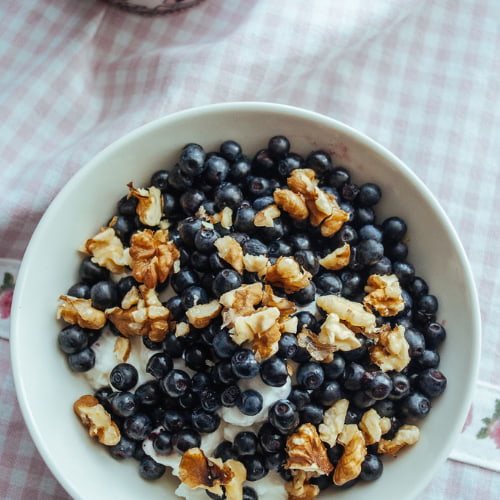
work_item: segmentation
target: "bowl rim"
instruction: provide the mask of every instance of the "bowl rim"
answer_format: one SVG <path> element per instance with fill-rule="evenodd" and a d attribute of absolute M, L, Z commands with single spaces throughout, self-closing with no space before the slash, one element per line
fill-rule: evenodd
<path fill-rule="evenodd" d="M 437 467 L 445 461 L 458 437 L 470 406 L 479 372 L 482 332 L 479 299 L 471 267 L 464 248 L 450 219 L 433 194 L 420 178 L 401 160 L 392 152 L 364 133 L 338 120 L 317 112 L 291 105 L 260 101 L 236 101 L 211 104 L 179 110 L 148 122 L 130 131 L 112 142 L 96 154 L 78 170 L 59 191 L 46 209 L 30 239 L 21 262 L 12 304 L 11 319 L 10 352 L 15 390 L 24 421 L 39 453 L 50 470 L 67 492 L 78 498 L 79 492 L 73 490 L 73 486 L 60 472 L 50 453 L 43 445 L 43 440 L 35 421 L 19 367 L 22 361 L 19 329 L 21 305 L 24 287 L 28 285 L 27 262 L 30 258 L 34 246 L 53 212 L 57 211 L 63 192 L 68 191 L 100 164 L 102 159 L 120 149 L 123 145 L 171 122 L 228 111 L 248 113 L 275 113 L 285 117 L 289 115 L 304 119 L 318 121 L 325 125 L 352 137 L 397 166 L 401 173 L 423 193 L 439 220 L 447 229 L 463 269 L 466 286 L 470 294 L 474 342 L 470 355 L 472 371 L 467 386 L 462 388 L 462 404 L 453 429 L 448 435 L 434 458 Z M 411 493 L 415 497 L 431 480 L 436 471 L 435 468 L 426 471 L 420 482 L 421 487 Z"/>

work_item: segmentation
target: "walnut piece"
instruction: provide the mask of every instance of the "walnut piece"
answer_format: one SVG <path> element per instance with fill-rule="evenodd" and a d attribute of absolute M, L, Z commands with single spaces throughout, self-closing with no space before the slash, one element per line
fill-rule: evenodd
<path fill-rule="evenodd" d="M 162 305 L 155 290 L 142 285 L 139 288 L 140 298 L 136 304 L 127 309 L 116 307 L 105 310 L 106 316 L 123 335 L 127 337 L 138 335 L 148 335 L 152 341 L 159 342 L 163 340 L 168 330 L 168 320 L 170 315 L 170 311 Z"/>
<path fill-rule="evenodd" d="M 346 399 L 342 399 L 338 401 L 327 410 L 324 412 L 323 421 L 318 427 L 320 439 L 332 447 L 335 446 L 339 434 L 343 429 L 347 412 L 349 405 L 349 401 Z"/>
<path fill-rule="evenodd" d="M 335 202 L 332 206 L 331 214 L 323 220 L 320 230 L 323 237 L 330 237 L 336 234 L 340 230 L 344 223 L 349 220 L 349 214 L 341 209 Z"/>
<path fill-rule="evenodd" d="M 392 370 L 399 371 L 403 370 L 410 363 L 409 345 L 404 335 L 405 328 L 398 324 L 392 331 L 389 326 L 383 329 L 379 336 L 377 344 L 370 348 L 370 355 L 371 361 L 381 368 L 384 372 Z"/>
<path fill-rule="evenodd" d="M 313 475 L 302 470 L 297 470 L 292 472 L 292 481 L 286 482 L 285 487 L 288 494 L 288 500 L 313 500 L 320 494 L 320 488 L 316 485 L 308 483 Z"/>
<path fill-rule="evenodd" d="M 147 188 L 140 188 L 138 189 L 134 188 L 133 183 L 131 182 L 127 185 L 130 192 L 129 197 L 135 197 L 138 201 L 136 212 L 141 222 L 147 226 L 153 227 L 159 225 L 161 219 L 163 215 L 163 197 L 160 189 L 154 186 Z"/>
<path fill-rule="evenodd" d="M 340 322 L 340 319 L 338 315 L 334 313 L 328 313 L 323 323 L 317 338 L 321 343 L 335 345 L 335 350 L 348 351 L 358 348 L 362 345 L 355 335 L 350 329 Z"/>
<path fill-rule="evenodd" d="M 347 299 L 336 295 L 325 295 L 316 298 L 316 304 L 327 313 L 334 313 L 338 315 L 340 319 L 346 322 L 350 325 L 370 329 L 374 329 L 376 326 L 376 317 L 370 312 L 365 310 L 362 304 Z"/>
<path fill-rule="evenodd" d="M 274 219 L 280 217 L 281 213 L 277 205 L 275 204 L 271 204 L 256 213 L 253 220 L 255 227 L 274 227 Z"/>
<path fill-rule="evenodd" d="M 159 230 L 154 232 L 148 229 L 134 233 L 131 239 L 130 255 L 132 259 L 132 272 L 133 276 L 138 282 L 143 283 L 149 288 L 155 288 L 158 283 L 163 283 L 173 270 L 174 262 L 178 259 L 180 255 L 179 251 L 173 242 L 168 239 L 168 231 Z"/>
<path fill-rule="evenodd" d="M 420 435 L 419 428 L 413 425 L 402 425 L 392 440 L 381 439 L 378 444 L 378 453 L 385 453 L 396 456 L 400 449 L 408 445 L 412 445 L 418 442 Z"/>
<path fill-rule="evenodd" d="M 391 422 L 389 418 L 380 416 L 375 409 L 370 409 L 364 413 L 360 422 L 358 425 L 364 436 L 366 445 L 370 445 L 379 442 L 382 435 L 386 434 L 391 429 Z"/>
<path fill-rule="evenodd" d="M 289 187 L 293 192 L 301 194 L 306 199 L 314 199 L 318 182 L 314 170 L 305 168 L 307 169 L 296 169 L 292 171 L 290 175 L 287 179 L 287 183 Z"/>
<path fill-rule="evenodd" d="M 129 338 L 118 336 L 115 341 L 113 351 L 116 359 L 118 363 L 123 363 L 127 361 L 130 355 L 131 351 L 131 343 Z"/>
<path fill-rule="evenodd" d="M 279 308 L 274 307 L 262 308 L 259 310 L 246 316 L 240 316 L 235 318 L 234 323 L 234 332 L 232 335 L 232 339 L 239 345 L 248 340 L 252 341 L 257 334 L 267 331 L 276 324 L 280 314 Z"/>
<path fill-rule="evenodd" d="M 243 254 L 243 250 L 240 244 L 235 239 L 230 236 L 224 236 L 216 240 L 214 244 L 217 249 L 218 253 L 221 258 L 232 266 L 238 273 L 242 274 L 244 267 Z"/>
<path fill-rule="evenodd" d="M 66 295 L 61 295 L 58 299 L 62 302 L 58 305 L 57 312 L 57 319 L 62 319 L 66 322 L 72 324 L 76 324 L 83 328 L 93 329 L 94 330 L 100 329 L 106 324 L 106 317 L 103 311 L 97 309 L 92 306 L 92 301 L 89 299 L 78 298 Z"/>
<path fill-rule="evenodd" d="M 97 438 L 100 443 L 108 446 L 112 446 L 118 443 L 121 437 L 120 431 L 116 423 L 112 421 L 110 415 L 93 395 L 84 395 L 74 402 L 73 407 L 74 411 L 84 425 L 89 428 L 89 435 Z"/>
<path fill-rule="evenodd" d="M 107 269 L 113 273 L 119 274 L 124 272 L 127 266 L 131 265 L 131 259 L 129 254 L 129 250 L 124 248 L 123 244 L 116 234 L 113 227 L 100 228 L 102 229 L 95 236 L 87 240 L 83 246 L 81 251 L 91 255 L 91 260 L 98 265 Z M 116 217 L 111 221 L 110 226 L 114 224 Z"/>
<path fill-rule="evenodd" d="M 352 435 L 349 441 L 345 444 L 343 453 L 334 471 L 333 481 L 337 486 L 341 486 L 358 477 L 361 472 L 361 466 L 365 458 L 367 451 L 363 434 L 358 428 Z"/>
<path fill-rule="evenodd" d="M 233 210 L 229 207 L 224 207 L 224 209 L 219 212 L 212 215 L 207 216 L 209 221 L 213 224 L 219 223 L 222 227 L 226 229 L 230 229 L 233 223 L 232 219 L 233 217 Z"/>
<path fill-rule="evenodd" d="M 286 443 L 286 452 L 288 456 L 286 468 L 291 469 L 299 469 L 308 472 L 313 472 L 323 474 L 328 474 L 334 469 L 328 458 L 326 448 L 320 438 L 315 426 L 309 423 L 305 423 L 300 426 L 297 431 L 288 437 Z"/>
<path fill-rule="evenodd" d="M 182 337 L 186 335 L 190 332 L 190 327 L 189 323 L 188 323 L 181 321 L 180 322 L 176 322 L 175 325 L 174 331 L 175 337 Z"/>
<path fill-rule="evenodd" d="M 280 256 L 274 265 L 268 266 L 265 275 L 265 280 L 275 286 L 284 288 L 286 293 L 292 293 L 300 290 L 308 286 L 312 277 L 308 271 L 302 269 L 298 262 L 292 257 L 288 257 Z"/>
<path fill-rule="evenodd" d="M 221 459 L 215 458 L 208 458 L 200 448 L 191 448 L 184 452 L 179 467 L 179 477 L 182 482 L 192 489 L 199 488 L 205 489 L 209 492 L 219 496 L 224 494 L 223 486 L 225 487 L 227 500 L 242 500 L 242 495 L 243 483 L 246 478 L 246 470 L 242 463 L 233 459 L 230 459 L 223 463 Z"/>
<path fill-rule="evenodd" d="M 326 269 L 331 270 L 339 270 L 343 268 L 348 265 L 350 260 L 351 250 L 349 243 L 345 243 L 341 246 L 328 254 L 324 257 L 319 260 L 319 264 Z"/>
<path fill-rule="evenodd" d="M 205 304 L 198 304 L 193 306 L 186 311 L 186 315 L 188 319 L 190 324 L 194 327 L 199 329 L 204 328 L 210 324 L 211 320 L 217 317 L 222 309 L 222 306 L 217 300 L 213 300 Z"/>
<path fill-rule="evenodd" d="M 256 273 L 259 278 L 262 278 L 265 274 L 267 270 L 267 267 L 269 263 L 269 259 L 264 255 L 255 256 L 250 254 L 245 254 L 243 257 L 244 269 L 249 272 Z"/>
<path fill-rule="evenodd" d="M 303 196 L 300 194 L 295 192 L 290 189 L 275 189 L 273 193 L 273 197 L 276 204 L 277 205 L 286 212 L 294 219 L 301 221 L 306 219 L 310 214 Z"/>
<path fill-rule="evenodd" d="M 404 309 L 405 305 L 399 281 L 396 275 L 370 275 L 364 290 L 369 293 L 363 299 L 364 304 L 378 312 L 382 316 L 387 317 L 396 315 Z"/>

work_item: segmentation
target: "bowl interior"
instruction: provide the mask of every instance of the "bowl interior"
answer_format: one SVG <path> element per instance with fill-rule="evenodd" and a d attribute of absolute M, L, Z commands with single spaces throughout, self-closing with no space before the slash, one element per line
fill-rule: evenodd
<path fill-rule="evenodd" d="M 82 169 L 63 189 L 48 209 L 33 236 L 22 264 L 13 305 L 12 341 L 12 360 L 16 386 L 23 414 L 37 447 L 54 474 L 74 498 L 97 499 L 115 496 L 125 499 L 145 495 L 151 500 L 172 494 L 177 482 L 167 478 L 155 483 L 146 483 L 136 474 L 136 461 L 118 462 L 110 458 L 105 450 L 90 439 L 72 412 L 72 402 L 89 390 L 83 379 L 71 373 L 57 347 L 56 340 L 60 326 L 55 318 L 57 297 L 76 281 L 80 257 L 76 249 L 108 221 L 114 210 L 116 201 L 127 192 L 126 184 L 132 180 L 136 186 L 147 185 L 154 170 L 173 166 L 181 147 L 188 142 L 198 142 L 207 150 L 215 150 L 225 138 L 237 140 L 249 155 L 265 146 L 272 135 L 284 134 L 290 139 L 293 150 L 302 154 L 319 147 L 331 151 L 336 162 L 349 168 L 356 182 L 377 182 L 383 190 L 383 198 L 377 209 L 379 222 L 389 215 L 399 215 L 407 220 L 410 251 L 409 259 L 440 300 L 439 319 L 445 322 L 448 338 L 441 350 L 441 367 L 448 378 L 448 388 L 444 395 L 437 399 L 429 416 L 421 425 L 421 439 L 417 445 L 403 452 L 398 459 L 386 461 L 383 477 L 375 483 L 335 492 L 335 496 L 356 499 L 368 494 L 389 499 L 407 498 L 424 487 L 431 478 L 438 464 L 446 458 L 464 421 L 477 371 L 480 333 L 477 300 L 469 266 L 457 237 L 446 216 L 424 185 L 396 158 L 371 140 L 334 120 L 309 112 L 279 105 L 248 103 L 234 103 L 185 111 L 159 120 L 140 128 L 107 148 Z"/>

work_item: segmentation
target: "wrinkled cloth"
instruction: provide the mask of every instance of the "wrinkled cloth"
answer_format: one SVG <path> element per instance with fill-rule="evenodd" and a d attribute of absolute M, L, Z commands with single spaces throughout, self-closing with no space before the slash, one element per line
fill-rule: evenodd
<path fill-rule="evenodd" d="M 400 157 L 424 182 L 438 198 L 458 232 L 470 260 L 480 296 L 483 331 L 483 345 L 478 388 L 468 421 L 454 451 L 419 498 L 494 499 L 500 490 L 500 425 L 499 374 L 500 338 L 495 321 L 500 315 L 499 227 L 500 149 L 500 3 L 495 0 L 389 0 L 269 1 L 208 0 L 172 15 L 145 16 L 127 12 L 97 0 L 3 0 L 0 4 L 0 186 L 0 258 L 21 259 L 35 226 L 53 198 L 73 175 L 100 150 L 134 128 L 175 111 L 212 103 L 234 101 L 269 101 L 303 107 L 335 118 L 366 133 Z M 27 432 L 16 401 L 10 369 L 8 340 L 0 340 L 0 499 L 64 499 L 69 498 L 42 461 Z M 488 452 L 488 462 L 478 461 Z"/>

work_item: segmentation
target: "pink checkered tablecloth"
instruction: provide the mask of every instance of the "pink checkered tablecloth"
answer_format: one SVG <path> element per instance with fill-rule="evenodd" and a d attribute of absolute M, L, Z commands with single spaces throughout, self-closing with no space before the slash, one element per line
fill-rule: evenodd
<path fill-rule="evenodd" d="M 500 3 L 496 0 L 343 0 L 207 0 L 175 14 L 151 17 L 125 11 L 98 0 L 1 0 L 0 9 L 0 259 L 21 259 L 33 230 L 51 200 L 75 172 L 105 146 L 141 124 L 181 109 L 222 101 L 269 101 L 299 106 L 334 117 L 365 132 L 401 157 L 437 196 L 456 227 L 471 262 L 481 300 L 483 327 L 483 351 L 475 399 L 466 425 L 449 459 L 442 465 L 420 499 L 491 499 L 500 497 L 500 396 L 499 373 L 500 338 L 496 321 L 500 314 L 500 227 L 498 221 L 500 210 Z M 8 339 L 0 339 L 0 498 L 5 500 L 69 498 L 41 460 L 25 427 L 17 404 L 10 367 Z M 9 278 L 0 275 L 0 316 L 8 304 Z M 143 0 L 152 5 L 161 1 Z"/>

